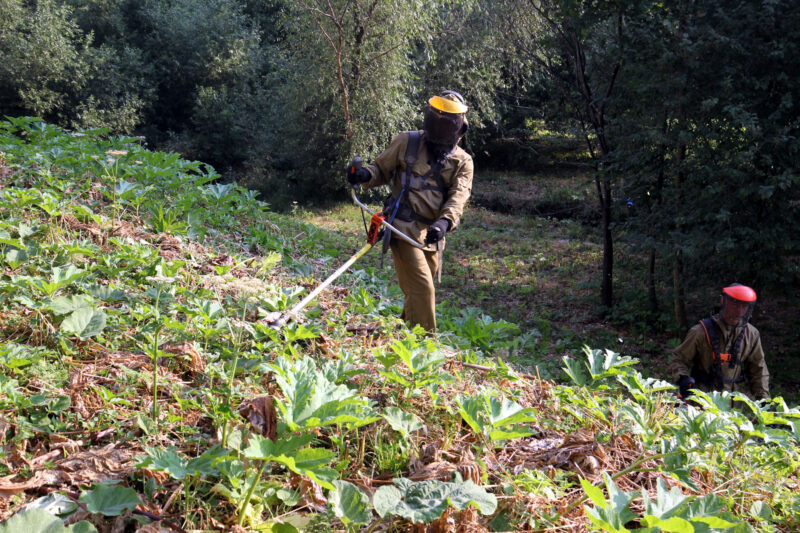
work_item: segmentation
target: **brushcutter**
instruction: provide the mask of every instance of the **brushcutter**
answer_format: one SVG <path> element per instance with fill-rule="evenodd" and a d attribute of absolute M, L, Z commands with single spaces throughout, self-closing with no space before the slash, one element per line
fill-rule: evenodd
<path fill-rule="evenodd" d="M 384 231 L 390 231 L 399 238 L 418 248 L 422 249 L 423 245 L 410 237 L 386 221 L 384 216 L 378 211 L 373 212 L 370 208 L 360 201 L 356 192 L 360 185 L 354 185 L 351 190 L 352 199 L 363 211 L 371 215 L 370 225 L 367 234 L 367 243 L 304 298 L 289 310 L 284 312 L 275 320 L 269 323 L 272 328 L 278 330 L 290 320 L 295 317 L 305 307 L 323 290 L 342 274 L 359 259 L 363 256 L 382 238 Z M 361 158 L 356 157 L 351 164 L 355 168 L 360 168 L 362 163 Z"/>

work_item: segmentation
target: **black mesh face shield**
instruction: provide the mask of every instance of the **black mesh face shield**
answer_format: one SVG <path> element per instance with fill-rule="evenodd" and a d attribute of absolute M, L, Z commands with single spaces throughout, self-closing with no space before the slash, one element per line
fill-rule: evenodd
<path fill-rule="evenodd" d="M 450 147 L 454 147 L 458 142 L 459 138 L 466 132 L 466 120 L 464 114 L 456 114 L 443 112 L 428 106 L 425 114 L 423 127 L 427 140 L 433 143 Z"/>
<path fill-rule="evenodd" d="M 720 316 L 724 322 L 730 326 L 742 327 L 748 323 L 752 315 L 755 304 L 755 301 L 749 302 L 738 300 L 724 293 L 722 299 L 722 305 L 720 311 Z"/>

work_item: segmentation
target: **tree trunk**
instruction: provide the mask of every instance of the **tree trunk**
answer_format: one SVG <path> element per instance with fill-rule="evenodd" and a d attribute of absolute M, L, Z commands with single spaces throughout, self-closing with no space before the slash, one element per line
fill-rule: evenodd
<path fill-rule="evenodd" d="M 602 272 L 601 295 L 601 305 L 610 309 L 613 305 L 613 238 L 611 230 L 612 215 L 611 206 L 611 186 L 608 179 L 603 179 L 602 212 L 603 251 Z"/>
<path fill-rule="evenodd" d="M 656 265 L 656 252 L 655 247 L 651 248 L 649 253 L 648 274 L 648 300 L 650 305 L 650 309 L 654 316 L 658 312 L 659 306 L 656 289 L 655 269 Z"/>
<path fill-rule="evenodd" d="M 688 321 L 685 303 L 685 290 L 683 278 L 683 260 L 681 251 L 676 251 L 673 260 L 673 305 L 674 315 L 681 331 L 685 331 L 688 326 Z"/>

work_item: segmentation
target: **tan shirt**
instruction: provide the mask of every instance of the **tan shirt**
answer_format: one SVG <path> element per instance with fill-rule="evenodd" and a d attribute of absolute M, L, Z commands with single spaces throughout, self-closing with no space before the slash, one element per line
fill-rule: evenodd
<path fill-rule="evenodd" d="M 458 146 L 447 158 L 445 164 L 441 171 L 441 177 L 448 192 L 446 200 L 442 206 L 442 196 L 439 191 L 427 189 L 413 189 L 408 191 L 407 201 L 417 214 L 432 220 L 446 218 L 451 223 L 450 232 L 456 229 L 470 195 L 474 170 L 471 156 Z M 395 199 L 400 193 L 402 188 L 401 179 L 406 167 L 404 159 L 410 132 L 402 132 L 393 139 L 390 144 L 378 157 L 375 161 L 365 167 L 371 173 L 371 179 L 362 186 L 368 188 L 390 184 Z M 407 235 L 421 243 L 425 241 L 428 225 L 421 221 L 403 221 L 396 219 L 392 224 Z M 412 168 L 414 176 L 424 176 L 430 169 L 428 162 L 429 157 L 424 141 L 424 132 L 420 139 L 417 159 Z M 440 246 L 429 245 L 424 248 L 430 251 L 444 248 L 444 239 Z M 437 186 L 436 178 L 431 175 L 427 180 L 427 185 Z"/>
<path fill-rule="evenodd" d="M 727 379 L 736 379 L 744 375 L 745 381 L 738 383 L 724 383 L 724 390 L 741 392 L 752 398 L 761 399 L 769 397 L 769 373 L 767 368 L 758 330 L 748 323 L 741 344 L 738 357 L 741 363 L 732 367 L 726 362 L 722 362 L 723 377 Z M 713 360 L 713 351 L 702 325 L 698 323 L 690 329 L 684 340 L 673 352 L 673 357 L 668 368 L 674 383 L 682 375 L 691 376 L 697 379 L 700 374 L 699 369 L 710 374 Z M 720 338 L 720 352 L 729 353 L 735 339 L 739 334 L 742 328 L 729 326 L 716 314 L 711 317 L 718 326 Z M 711 388 L 698 380 L 694 388 L 708 392 Z"/>

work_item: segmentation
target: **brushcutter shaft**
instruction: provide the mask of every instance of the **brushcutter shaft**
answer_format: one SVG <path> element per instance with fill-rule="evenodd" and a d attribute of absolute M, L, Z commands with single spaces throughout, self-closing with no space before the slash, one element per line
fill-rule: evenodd
<path fill-rule="evenodd" d="M 368 243 L 351 257 L 333 273 L 297 304 L 288 311 L 284 313 L 274 322 L 269 325 L 275 329 L 280 329 L 290 318 L 296 318 L 297 313 L 307 305 L 323 290 L 350 267 L 354 263 L 365 254 L 373 247 L 373 243 Z"/>
<path fill-rule="evenodd" d="M 386 221 L 382 219 L 381 224 L 393 232 L 398 237 L 402 239 L 416 248 L 423 249 L 423 245 L 410 237 Z M 351 194 L 354 201 L 359 207 L 371 215 L 376 214 L 359 200 L 356 193 L 355 188 L 351 189 Z"/>

